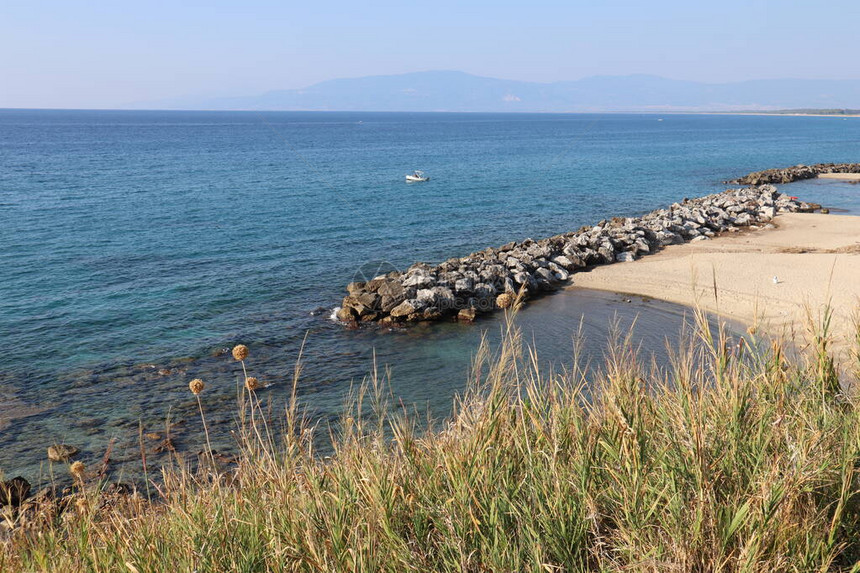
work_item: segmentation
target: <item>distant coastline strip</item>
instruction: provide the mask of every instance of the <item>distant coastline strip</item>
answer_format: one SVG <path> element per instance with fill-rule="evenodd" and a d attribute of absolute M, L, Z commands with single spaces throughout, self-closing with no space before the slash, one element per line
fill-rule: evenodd
<path fill-rule="evenodd" d="M 530 239 L 480 251 L 461 258 L 451 258 L 437 265 L 416 262 L 404 272 L 395 271 L 364 281 L 351 283 L 336 315 L 339 320 L 354 326 L 364 322 L 384 324 L 445 320 L 473 321 L 480 314 L 510 307 L 521 292 L 527 299 L 557 289 L 570 282 L 573 273 L 590 267 L 617 262 L 628 262 L 657 251 L 667 245 L 710 239 L 718 234 L 766 224 L 780 212 L 811 212 L 821 208 L 779 192 L 772 184 L 811 178 L 821 173 L 860 173 L 860 164 L 820 164 L 762 171 L 734 180 L 750 186 L 681 202 L 639 217 L 615 218 L 571 232 L 535 241 Z"/>
<path fill-rule="evenodd" d="M 783 184 L 801 180 L 812 179 L 821 175 L 836 174 L 860 174 L 860 163 L 823 163 L 811 165 L 798 165 L 790 167 L 770 169 L 751 173 L 743 177 L 725 182 L 729 184 L 746 185 Z"/>

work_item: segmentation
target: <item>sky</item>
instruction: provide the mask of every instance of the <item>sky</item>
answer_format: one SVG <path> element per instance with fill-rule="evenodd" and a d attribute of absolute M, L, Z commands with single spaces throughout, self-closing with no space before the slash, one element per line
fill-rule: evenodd
<path fill-rule="evenodd" d="M 272 90 L 299 88 L 329 79 L 433 70 L 457 70 L 489 77 L 545 82 L 578 79 L 594 75 L 652 74 L 675 79 L 722 82 L 763 78 L 860 79 L 860 37 L 856 30 L 860 7 L 858 0 L 809 1 L 713 0 L 574 1 L 438 0 L 433 2 L 329 0 L 161 1 L 0 0 L 0 108 L 113 108 L 175 98 L 253 95 Z"/>

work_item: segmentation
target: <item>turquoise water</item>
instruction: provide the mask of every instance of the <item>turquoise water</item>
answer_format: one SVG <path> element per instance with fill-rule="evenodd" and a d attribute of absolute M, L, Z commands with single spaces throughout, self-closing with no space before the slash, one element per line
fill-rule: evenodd
<path fill-rule="evenodd" d="M 562 115 L 44 111 L 0 111 L 0 348 L 0 470 L 35 473 L 47 443 L 66 440 L 98 459 L 112 437 L 121 443 L 142 424 L 147 428 L 163 426 L 167 415 L 193 423 L 193 406 L 185 384 L 197 375 L 211 382 L 206 402 L 215 426 L 232 422 L 238 369 L 221 351 L 240 341 L 251 346 L 253 371 L 273 385 L 265 393 L 275 402 L 282 399 L 303 339 L 305 368 L 300 389 L 303 404 L 324 419 L 335 416 L 348 386 L 369 371 L 374 349 L 381 364 L 391 364 L 396 397 L 441 412 L 465 380 L 466 365 L 482 330 L 497 328 L 493 319 L 473 327 L 438 325 L 398 333 L 346 329 L 326 319 L 350 280 L 382 268 L 404 268 L 418 259 L 431 262 L 512 240 L 551 235 L 613 216 L 639 214 L 681 199 L 723 190 L 722 181 L 756 169 L 800 163 L 858 161 L 860 122 L 834 118 L 668 115 Z M 608 319 L 617 309 L 629 318 L 637 312 L 651 350 L 661 350 L 664 335 L 676 331 L 683 311 L 670 305 L 627 303 L 607 295 L 551 296 L 526 312 L 532 333 L 545 334 L 548 359 L 562 362 L 569 357 L 570 337 L 585 309 L 606 321 L 588 325 L 595 341 L 605 337 Z M 860 213 L 860 187 L 838 181 L 793 183 L 792 194 L 849 212 Z M 406 185 L 402 175 L 420 168 L 433 178 L 428 184 Z M 132 464 L 136 453 L 116 448 L 116 460 Z M 188 447 L 198 443 L 189 430 Z"/>

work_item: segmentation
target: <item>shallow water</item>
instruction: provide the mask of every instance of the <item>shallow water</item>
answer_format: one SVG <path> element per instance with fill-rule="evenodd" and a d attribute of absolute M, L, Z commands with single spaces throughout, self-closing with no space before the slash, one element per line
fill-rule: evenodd
<path fill-rule="evenodd" d="M 350 331 L 325 319 L 351 279 L 373 274 L 378 268 L 404 268 L 416 260 L 435 261 L 517 239 L 548 236 L 617 215 L 637 215 L 679 200 L 725 189 L 722 181 L 756 169 L 800 163 L 855 161 L 860 142 L 860 122 L 821 118 L 698 116 L 576 115 L 0 111 L 0 348 L 0 470 L 33 476 L 49 443 L 63 440 L 81 447 L 88 460 L 100 458 L 111 438 L 127 443 L 142 421 L 148 430 L 168 418 L 196 419 L 186 382 L 199 375 L 209 382 L 205 405 L 214 425 L 229 428 L 235 411 L 236 365 L 220 352 L 241 341 L 251 346 L 253 371 L 274 384 L 267 394 L 282 395 L 306 334 L 302 403 L 325 420 L 337 415 L 345 391 L 370 370 L 374 348 L 380 365 L 391 365 L 393 390 L 401 398 L 444 414 L 454 392 L 464 386 L 467 365 L 482 330 L 496 330 L 495 317 L 474 327 L 446 323 L 391 333 L 368 329 Z M 637 304 L 579 294 L 556 295 L 530 305 L 520 318 L 531 327 L 546 360 L 559 362 L 569 357 L 571 327 L 588 308 L 589 339 L 602 340 L 615 310 L 629 321 Z M 792 195 L 856 213 L 859 186 L 831 180 L 792 183 Z M 682 312 L 652 303 L 638 309 L 641 332 L 677 333 Z M 402 175 L 418 167 L 433 177 L 429 184 L 405 185 Z M 136 457 L 116 446 L 117 460 Z"/>
<path fill-rule="evenodd" d="M 142 438 L 150 468 L 170 461 L 170 453 L 152 451 L 169 434 L 182 455 L 193 460 L 196 452 L 204 450 L 205 441 L 196 402 L 187 389 L 187 381 L 205 371 L 207 387 L 201 394 L 214 449 L 221 451 L 236 451 L 232 432 L 237 426 L 239 383 L 243 379 L 241 365 L 234 361 L 225 347 L 218 355 L 169 361 L 165 364 L 118 364 L 69 376 L 55 403 L 43 403 L 44 411 L 23 411 L 29 417 L 9 420 L 15 432 L 3 431 L 2 454 L 15 462 L 14 471 L 30 476 L 47 476 L 52 468 L 42 462 L 46 445 L 59 441 L 81 447 L 85 457 L 95 464 L 109 448 L 113 471 L 123 478 L 138 479 L 142 474 L 140 434 L 157 433 L 159 438 Z M 336 423 L 347 395 L 371 373 L 375 363 L 387 381 L 393 403 L 416 413 L 420 419 L 440 419 L 449 414 L 455 397 L 465 389 L 472 359 L 484 336 L 492 349 L 497 348 L 506 322 L 503 312 L 469 325 L 454 323 L 425 324 L 403 329 L 367 329 L 350 332 L 356 344 L 351 351 L 334 352 L 326 358 L 344 369 L 344 373 L 361 372 L 358 376 L 315 379 L 303 375 L 297 391 L 303 410 L 313 419 L 322 423 L 322 437 L 329 424 Z M 561 372 L 574 366 L 574 345 L 579 339 L 581 366 L 601 367 L 609 343 L 633 330 L 644 368 L 652 362 L 668 365 L 668 347 L 676 347 L 683 330 L 692 328 L 692 315 L 686 307 L 656 300 L 574 287 L 530 302 L 514 319 L 526 347 L 538 348 L 540 363 L 546 372 Z M 249 374 L 258 376 L 267 387 L 257 394 L 272 412 L 282 412 L 289 398 L 292 372 L 298 357 L 277 344 L 251 343 L 251 355 L 247 361 Z M 310 332 L 307 343 L 312 344 L 316 333 Z M 321 453 L 327 452 L 325 440 L 320 443 Z M 729 324 L 728 329 L 739 333 L 739 327 Z"/>
<path fill-rule="evenodd" d="M 782 191 L 799 197 L 806 201 L 819 204 L 830 209 L 832 214 L 855 215 L 860 215 L 860 183 L 828 179 L 811 179 L 780 186 Z"/>

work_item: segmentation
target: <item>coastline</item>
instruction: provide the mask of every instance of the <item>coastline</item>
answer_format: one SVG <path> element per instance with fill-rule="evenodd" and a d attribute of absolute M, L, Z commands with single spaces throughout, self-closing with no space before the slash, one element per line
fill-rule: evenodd
<path fill-rule="evenodd" d="M 829 179 L 845 181 L 860 181 L 860 174 L 856 173 L 821 173 L 817 175 L 817 178 L 822 179 Z"/>
<path fill-rule="evenodd" d="M 455 319 L 462 322 L 473 322 L 478 315 L 512 307 L 518 297 L 531 298 L 564 287 L 577 272 L 596 266 L 631 261 L 672 244 L 707 240 L 719 234 L 768 224 L 777 213 L 814 211 L 821 206 L 807 203 L 779 192 L 772 184 L 762 184 L 683 201 L 638 217 L 617 217 L 570 232 L 536 241 L 529 239 L 479 251 L 462 258 L 452 258 L 436 266 L 418 262 L 404 272 L 396 271 L 346 285 L 347 295 L 335 312 L 336 319 L 354 328 L 368 322 L 386 325 Z M 802 173 L 821 170 L 803 167 Z M 798 176 L 793 167 L 789 176 Z M 756 177 L 771 173 L 758 173 Z"/>
<path fill-rule="evenodd" d="M 860 307 L 860 217 L 803 213 L 779 214 L 772 222 L 776 228 L 722 235 L 714 240 L 671 245 L 632 264 L 600 266 L 575 275 L 574 286 L 650 297 L 702 309 L 730 319 L 741 321 L 772 334 L 785 334 L 793 338 L 804 333 L 809 320 L 808 311 L 815 319 L 829 300 L 833 313 L 832 333 L 838 347 L 848 346 L 854 335 L 853 315 Z"/>
<path fill-rule="evenodd" d="M 757 228 L 768 223 L 779 213 L 828 211 L 817 204 L 808 203 L 778 191 L 774 185 L 813 178 L 826 174 L 855 177 L 860 173 L 860 163 L 819 163 L 758 171 L 724 183 L 747 186 L 673 204 L 638 217 L 620 217 L 536 241 L 528 239 L 449 259 L 440 264 L 415 263 L 404 272 L 396 271 L 349 283 L 341 306 L 334 309 L 333 317 L 354 329 L 363 323 L 395 324 L 445 320 L 472 322 L 481 314 L 511 307 L 517 297 L 533 297 L 568 284 L 578 272 L 600 265 L 631 261 L 674 244 L 706 240 L 724 233 Z"/>
<path fill-rule="evenodd" d="M 692 113 L 702 115 L 720 115 L 743 116 L 765 116 L 788 117 L 818 117 L 841 118 L 856 118 L 860 117 L 860 114 L 836 114 L 814 113 L 785 113 L 758 111 L 744 112 L 738 112 L 728 111 L 726 112 L 690 112 Z"/>

